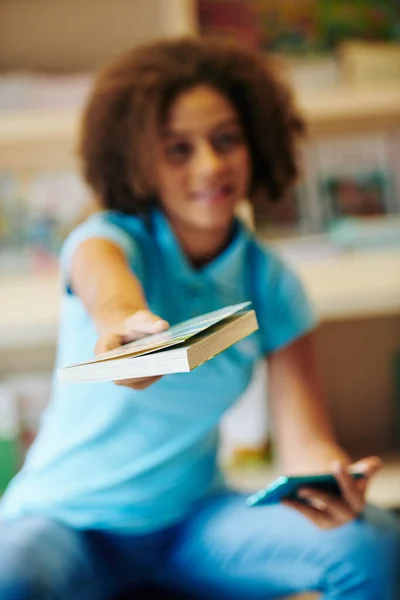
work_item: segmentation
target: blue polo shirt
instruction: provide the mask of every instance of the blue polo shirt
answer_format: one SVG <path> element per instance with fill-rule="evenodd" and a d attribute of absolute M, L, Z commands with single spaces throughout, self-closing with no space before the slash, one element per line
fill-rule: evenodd
<path fill-rule="evenodd" d="M 218 424 L 222 415 L 242 394 L 248 385 L 256 361 L 290 343 L 314 327 L 314 319 L 301 285 L 296 277 L 274 254 L 260 245 L 239 221 L 235 222 L 233 238 L 229 246 L 214 260 L 201 269 L 194 269 L 186 259 L 167 220 L 161 212 L 155 211 L 145 220 L 115 212 L 104 212 L 94 215 L 74 231 L 65 242 L 61 256 L 61 267 L 65 291 L 62 302 L 56 368 L 92 357 L 97 337 L 95 327 L 80 299 L 69 290 L 71 258 L 78 245 L 88 238 L 104 238 L 112 241 L 124 250 L 133 273 L 141 280 L 150 309 L 173 324 L 199 314 L 252 299 L 261 329 L 190 373 L 166 376 L 145 390 L 137 391 L 108 383 L 59 385 L 54 376 L 52 399 L 42 419 L 40 432 L 20 472 L 11 483 L 0 504 L 0 518 L 9 519 L 25 515 L 44 515 L 78 528 L 97 528 L 125 532 L 148 532 L 163 528 L 183 518 L 199 499 L 212 490 L 219 476 L 217 464 Z"/>

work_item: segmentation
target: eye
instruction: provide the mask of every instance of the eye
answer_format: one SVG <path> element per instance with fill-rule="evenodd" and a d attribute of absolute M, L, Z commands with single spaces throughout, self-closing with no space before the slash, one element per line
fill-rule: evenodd
<path fill-rule="evenodd" d="M 184 163 L 191 155 L 193 150 L 191 144 L 187 142 L 183 141 L 179 141 L 175 142 L 171 142 L 166 144 L 164 148 L 164 153 L 167 160 L 173 164 L 178 165 Z"/>
<path fill-rule="evenodd" d="M 212 141 L 213 146 L 215 150 L 221 153 L 227 153 L 234 149 L 243 144 L 243 137 L 240 131 L 226 131 L 214 135 Z"/>

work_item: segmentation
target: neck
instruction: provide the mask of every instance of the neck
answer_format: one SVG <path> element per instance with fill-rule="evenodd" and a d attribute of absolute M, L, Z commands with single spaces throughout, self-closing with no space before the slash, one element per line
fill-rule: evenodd
<path fill-rule="evenodd" d="M 210 262 L 226 248 L 232 237 L 232 228 L 226 229 L 217 229 L 211 232 L 198 229 L 194 227 L 188 227 L 187 224 L 176 223 L 170 220 L 171 225 L 182 249 L 191 264 L 195 267 L 199 268 Z"/>

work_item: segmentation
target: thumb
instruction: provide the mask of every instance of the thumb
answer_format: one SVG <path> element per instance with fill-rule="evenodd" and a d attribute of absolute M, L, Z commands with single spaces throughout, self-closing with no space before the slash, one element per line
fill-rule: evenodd
<path fill-rule="evenodd" d="M 145 335 L 159 333 L 169 328 L 168 322 L 148 310 L 141 310 L 136 312 L 125 320 L 124 326 L 123 341 L 130 341 Z"/>
<path fill-rule="evenodd" d="M 120 335 L 114 333 L 110 333 L 102 336 L 98 340 L 95 346 L 95 355 L 100 354 L 121 346 L 122 342 L 122 339 Z"/>
<path fill-rule="evenodd" d="M 349 471 L 356 472 L 360 472 L 364 473 L 367 478 L 371 477 L 373 475 L 382 468 L 382 462 L 380 458 L 376 456 L 371 456 L 362 459 L 352 464 Z"/>

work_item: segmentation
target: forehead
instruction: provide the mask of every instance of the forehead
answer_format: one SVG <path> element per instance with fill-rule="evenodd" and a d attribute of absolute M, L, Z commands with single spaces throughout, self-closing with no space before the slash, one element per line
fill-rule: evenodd
<path fill-rule="evenodd" d="M 166 130 L 174 132 L 193 132 L 205 130 L 210 130 L 226 122 L 238 122 L 238 115 L 236 110 L 232 103 L 226 97 L 216 90 L 209 86 L 204 85 L 200 85 L 179 94 L 172 104 L 167 117 L 166 126 Z"/>

